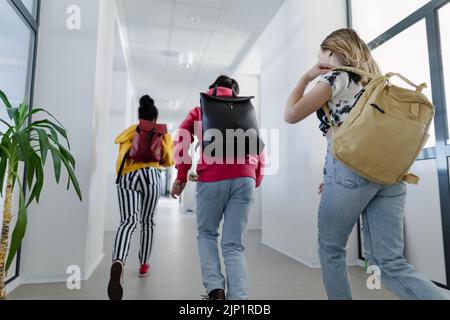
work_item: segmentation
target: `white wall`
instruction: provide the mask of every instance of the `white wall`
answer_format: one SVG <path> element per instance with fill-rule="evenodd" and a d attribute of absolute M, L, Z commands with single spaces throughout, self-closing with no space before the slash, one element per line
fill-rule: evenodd
<path fill-rule="evenodd" d="M 256 110 L 260 122 L 261 109 L 260 98 L 261 97 L 260 88 L 261 60 L 261 54 L 259 46 L 255 45 L 249 52 L 237 68 L 232 77 L 237 80 L 240 86 L 240 96 L 254 96 L 255 98 L 252 102 Z M 262 189 L 258 188 L 255 195 L 255 201 L 250 213 L 249 222 L 249 230 L 260 230 L 262 226 L 262 209 L 261 205 Z"/>
<path fill-rule="evenodd" d="M 240 73 L 242 71 L 238 69 L 238 73 L 234 75 L 234 77 L 240 85 L 241 91 L 240 96 L 255 96 L 253 103 L 258 114 L 259 117 L 260 113 L 260 79 L 259 75 Z M 252 230 L 258 230 L 262 228 L 261 199 L 262 194 L 261 192 L 262 188 L 257 188 L 255 196 L 255 201 L 250 213 L 248 229 Z"/>
<path fill-rule="evenodd" d="M 116 232 L 120 222 L 120 214 L 117 196 L 116 180 L 117 176 L 116 171 L 116 162 L 119 148 L 114 142 L 116 137 L 126 128 L 136 121 L 135 113 L 137 109 L 130 78 L 128 70 L 128 66 L 122 39 L 121 40 L 120 27 L 116 20 L 115 28 L 114 51 L 114 63 L 112 85 L 111 99 L 109 136 L 107 143 L 108 149 L 106 190 L 107 198 L 105 218 L 105 232 Z"/>
<path fill-rule="evenodd" d="M 129 95 L 131 88 L 127 71 L 119 70 L 115 70 L 113 76 L 113 84 L 110 120 L 110 126 L 108 142 L 108 158 L 107 162 L 108 174 L 106 189 L 108 202 L 107 203 L 105 222 L 105 231 L 117 231 L 120 220 L 119 208 L 117 198 L 117 191 L 115 182 L 117 177 L 116 172 L 116 161 L 118 153 L 118 146 L 114 144 L 115 138 L 130 124 L 126 122 L 126 110 L 132 107 L 130 96 Z"/>
<path fill-rule="evenodd" d="M 290 93 L 304 72 L 316 63 L 320 44 L 327 35 L 335 30 L 346 26 L 346 8 L 344 0 L 327 0 L 309 1 L 287 0 L 259 39 L 258 44 L 261 49 L 261 108 L 262 128 L 267 129 L 280 129 L 280 169 L 277 175 L 266 177 L 262 190 L 262 212 L 263 242 L 280 251 L 309 266 L 318 267 L 319 263 L 317 252 L 317 214 L 320 197 L 317 192 L 321 179 L 326 150 L 326 142 L 318 128 L 319 123 L 314 116 L 301 124 L 293 126 L 285 124 L 283 120 L 284 107 Z M 350 250 L 351 262 L 355 262 L 356 252 L 355 242 L 353 238 Z M 323 7 L 327 9 L 328 14 L 324 17 Z M 271 150 L 271 142 L 267 149 Z"/>
<path fill-rule="evenodd" d="M 91 149 L 91 178 L 89 204 L 89 214 L 87 223 L 86 256 L 85 271 L 92 272 L 92 268 L 98 264 L 103 255 L 103 248 L 105 212 L 107 202 L 111 202 L 106 191 L 108 172 L 108 166 L 105 164 L 111 161 L 108 152 L 110 125 L 108 116 L 111 112 L 114 47 L 115 23 L 115 9 L 114 2 L 109 0 L 99 0 L 99 9 L 97 41 L 96 72 L 94 107 L 93 129 L 91 133 L 91 139 L 94 143 Z"/>
<path fill-rule="evenodd" d="M 111 12 L 112 0 L 46 0 L 42 3 L 35 92 L 35 105 L 45 107 L 57 117 L 66 127 L 70 135 L 72 150 L 77 162 L 76 173 L 79 179 L 84 199 L 81 204 L 73 190 L 69 192 L 65 189 L 66 174 L 62 175 L 61 186 L 55 184 L 51 160 L 45 168 L 46 179 L 40 204 L 31 206 L 28 213 L 29 221 L 27 234 L 24 243 L 21 275 L 23 282 L 43 282 L 60 281 L 66 279 L 66 268 L 70 265 L 79 265 L 85 278 L 102 257 L 103 252 L 101 235 L 103 237 L 104 194 L 97 194 L 104 182 L 105 173 L 101 166 L 103 159 L 101 153 L 105 154 L 104 149 L 108 119 L 100 116 L 108 107 L 107 102 L 110 86 L 111 36 L 108 27 L 112 17 L 104 15 Z M 69 5 L 78 5 L 81 9 L 82 19 L 81 30 L 70 31 L 66 27 L 66 10 Z M 105 14 L 99 15 L 99 5 Z"/>

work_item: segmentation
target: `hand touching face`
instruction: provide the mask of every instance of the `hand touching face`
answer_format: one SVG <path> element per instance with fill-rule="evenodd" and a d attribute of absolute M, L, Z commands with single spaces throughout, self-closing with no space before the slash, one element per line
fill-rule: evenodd
<path fill-rule="evenodd" d="M 325 63 L 318 63 L 309 70 L 305 75 L 305 79 L 309 82 L 313 81 L 314 79 L 323 74 L 325 74 L 335 69 L 335 66 Z"/>

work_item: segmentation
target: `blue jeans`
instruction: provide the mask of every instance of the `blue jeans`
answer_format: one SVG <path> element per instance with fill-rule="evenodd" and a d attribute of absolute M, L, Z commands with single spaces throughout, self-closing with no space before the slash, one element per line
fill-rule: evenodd
<path fill-rule="evenodd" d="M 345 166 L 328 151 L 324 173 L 324 187 L 319 212 L 319 251 L 324 282 L 329 299 L 336 300 L 352 300 L 352 292 L 349 279 L 346 258 L 346 247 L 350 234 L 362 214 L 365 252 L 370 266 L 377 266 L 381 272 L 381 283 L 401 298 L 411 300 L 434 300 L 449 299 L 450 297 L 422 274 L 416 271 L 406 260 L 404 256 L 404 217 L 407 188 L 405 182 L 396 185 L 384 186 L 370 182 Z"/>
<path fill-rule="evenodd" d="M 256 181 L 249 177 L 229 180 L 210 183 L 199 182 L 197 192 L 197 209 L 198 243 L 203 283 L 208 293 L 217 289 L 225 289 L 226 283 L 228 288 L 227 300 L 248 300 L 248 278 L 244 244 L 248 223 L 249 213 L 254 201 L 255 187 Z M 224 220 L 222 234 L 222 241 L 221 245 L 226 271 L 226 282 L 221 270 L 218 246 L 219 228 L 222 219 Z"/>

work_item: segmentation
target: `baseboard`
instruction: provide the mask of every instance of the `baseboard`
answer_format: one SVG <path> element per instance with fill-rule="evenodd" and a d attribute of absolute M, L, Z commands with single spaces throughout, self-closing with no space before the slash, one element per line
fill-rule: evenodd
<path fill-rule="evenodd" d="M 313 265 L 302 260 L 278 248 L 263 241 L 261 241 L 262 244 L 292 259 L 312 269 L 319 269 L 321 268 L 320 264 L 318 265 Z M 348 263 L 348 267 L 358 267 L 365 268 L 365 262 L 361 260 L 358 259 L 355 263 Z"/>
<path fill-rule="evenodd" d="M 40 276 L 32 277 L 21 276 L 21 281 L 20 285 L 32 284 L 53 283 L 66 283 L 68 275 L 66 274 L 58 274 L 60 275 L 38 277 Z M 81 277 L 82 281 L 85 281 L 89 279 L 100 263 L 101 263 L 105 256 L 104 252 L 103 254 L 99 255 L 95 261 L 95 262 L 90 265 L 85 272 L 82 272 Z"/>
<path fill-rule="evenodd" d="M 7 285 L 6 286 L 6 290 L 7 294 L 11 293 L 13 291 L 21 285 L 22 285 L 22 281 L 21 277 L 19 277 L 17 278 Z"/>
<path fill-rule="evenodd" d="M 320 269 L 320 265 L 314 265 L 303 260 L 297 257 L 294 257 L 293 255 L 286 252 L 272 245 L 265 242 L 266 241 L 261 241 L 262 244 L 284 255 L 306 266 L 312 269 Z"/>
<path fill-rule="evenodd" d="M 88 280 L 92 275 L 102 261 L 105 257 L 105 253 L 102 253 L 102 254 L 98 256 L 96 260 L 90 265 L 84 273 L 82 277 L 84 281 Z"/>
<path fill-rule="evenodd" d="M 350 266 L 356 266 L 364 268 L 366 267 L 366 262 L 362 260 L 360 260 L 358 259 L 356 263 Z"/>
<path fill-rule="evenodd" d="M 22 278 L 21 285 L 38 284 L 42 284 L 61 283 L 65 283 L 67 279 L 68 275 L 64 274 L 65 275 L 58 275 L 47 277 L 48 276 L 42 277 L 37 276 L 35 277 L 29 277 L 23 276 Z"/>

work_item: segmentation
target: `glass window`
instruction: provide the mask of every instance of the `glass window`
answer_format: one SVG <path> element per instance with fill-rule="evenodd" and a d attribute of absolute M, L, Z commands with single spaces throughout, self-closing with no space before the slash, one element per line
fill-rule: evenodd
<path fill-rule="evenodd" d="M 32 49 L 34 45 L 34 32 L 29 29 L 15 10 L 13 10 L 9 2 L 2 0 L 0 2 L 0 89 L 7 94 L 14 107 L 24 101 L 29 102 L 30 84 L 30 78 L 29 74 L 32 60 Z M 5 106 L 0 101 L 0 118 L 6 121 L 9 121 Z M 15 265 L 13 265 L 7 279 L 9 279 L 15 275 Z M 11 231 L 15 227 L 16 217 L 14 213 L 11 225 Z M 16 200 L 13 204 L 13 213 L 17 212 L 17 204 Z M 0 131 L 4 131 L 6 126 L 0 123 Z M 0 209 L 0 219 L 2 212 Z M 3 203 L 1 196 L 0 202 Z"/>
<path fill-rule="evenodd" d="M 440 201 L 440 189 L 438 175 L 438 166 L 436 160 L 432 159 L 431 160 L 417 161 L 410 170 L 421 178 L 419 185 L 408 188 L 408 195 L 405 208 L 405 254 L 407 258 L 419 271 L 423 273 L 432 280 L 443 284 L 447 283 L 445 268 L 444 237 L 442 227 L 442 219 Z"/>
<path fill-rule="evenodd" d="M 418 85 L 425 82 L 430 86 L 424 90 L 424 94 L 432 101 L 432 97 L 430 73 L 426 27 L 424 19 L 398 35 L 391 40 L 374 50 L 373 54 L 380 66 L 383 73 L 394 72 L 400 73 Z M 434 122 L 430 132 L 431 137 L 426 146 L 427 148 L 436 146 L 434 126 Z M 398 78 L 393 78 L 392 82 L 396 85 L 407 88 L 414 89 Z"/>
<path fill-rule="evenodd" d="M 352 6 L 353 26 L 360 34 L 363 39 L 367 42 L 372 41 L 389 29 L 430 1 L 431 0 L 351 0 Z"/>
<path fill-rule="evenodd" d="M 446 95 L 448 127 L 448 137 L 450 137 L 450 33 L 449 35 L 450 27 L 450 4 L 447 4 L 446 6 L 439 10 L 439 15 L 441 35 L 442 53 L 445 82 L 445 89 Z M 450 139 L 449 142 L 450 145 Z"/>
<path fill-rule="evenodd" d="M 27 27 L 23 21 L 12 8 L 7 1 L 0 1 L 0 10 L 1 14 L 0 25 L 0 58 L 0 87 L 8 96 L 13 105 L 17 105 L 24 101 L 28 102 L 29 94 L 29 65 L 33 42 L 33 32 Z M 6 116 L 5 109 L 2 104 L 0 111 L 0 115 L 3 120 Z"/>
<path fill-rule="evenodd" d="M 33 17 L 36 18 L 37 10 L 37 0 L 22 0 L 22 2 Z"/>

